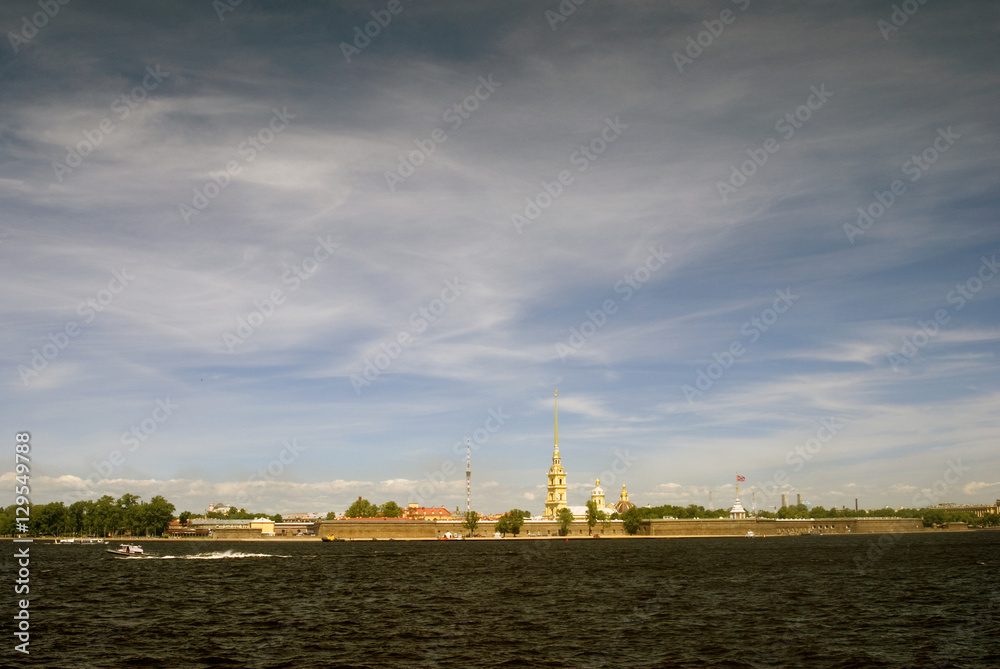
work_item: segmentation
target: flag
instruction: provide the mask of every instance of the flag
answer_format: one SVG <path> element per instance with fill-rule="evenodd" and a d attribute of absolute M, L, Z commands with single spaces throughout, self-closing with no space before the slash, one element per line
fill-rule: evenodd
<path fill-rule="evenodd" d="M 737 475 L 737 482 L 745 482 L 746 479 L 745 476 L 739 475 Z"/>

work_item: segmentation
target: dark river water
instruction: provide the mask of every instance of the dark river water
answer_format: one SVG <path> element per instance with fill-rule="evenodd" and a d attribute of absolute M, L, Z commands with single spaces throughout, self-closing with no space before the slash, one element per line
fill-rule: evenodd
<path fill-rule="evenodd" d="M 445 542 L 148 542 L 145 547 L 157 559 L 116 559 L 99 546 L 31 545 L 31 655 L 16 653 L 9 632 L 5 666 L 78 667 L 288 667 L 748 667 L 1000 667 L 1000 532 L 748 539 L 524 540 Z M 13 544 L 5 542 L 4 575 L 11 584 Z M 14 612 L 12 588 L 8 585 L 5 611 Z"/>

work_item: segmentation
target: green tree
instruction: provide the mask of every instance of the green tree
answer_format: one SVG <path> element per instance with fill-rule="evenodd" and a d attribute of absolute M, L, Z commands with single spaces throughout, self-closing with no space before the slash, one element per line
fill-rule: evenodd
<path fill-rule="evenodd" d="M 394 501 L 387 501 L 380 509 L 380 515 L 389 518 L 397 518 L 403 516 L 403 511 L 399 505 Z"/>
<path fill-rule="evenodd" d="M 573 513 L 566 507 L 560 509 L 557 515 L 557 520 L 559 524 L 559 536 L 566 536 L 569 532 L 569 527 L 573 520 Z"/>
<path fill-rule="evenodd" d="M 586 503 L 587 513 L 587 518 L 588 534 L 592 534 L 593 528 L 597 523 L 599 519 L 598 517 L 599 511 L 596 502 L 592 500 L 588 500 Z"/>
<path fill-rule="evenodd" d="M 480 517 L 478 513 L 470 510 L 465 514 L 465 518 L 462 526 L 469 531 L 470 536 L 474 535 L 479 523 Z"/>
<path fill-rule="evenodd" d="M 516 509 L 512 509 L 507 514 L 511 519 L 510 523 L 511 531 L 515 536 L 519 535 L 520 530 L 523 525 L 525 518 L 527 517 L 524 511 Z"/>
<path fill-rule="evenodd" d="M 375 517 L 378 512 L 378 507 L 372 504 L 367 500 L 360 497 L 356 501 L 352 503 L 345 513 L 345 516 L 349 518 L 366 518 Z"/>
<path fill-rule="evenodd" d="M 121 511 L 115 503 L 114 498 L 109 495 L 104 495 L 95 503 L 93 511 L 94 519 L 94 527 L 100 536 L 110 536 L 117 535 L 121 528 Z"/>
<path fill-rule="evenodd" d="M 622 514 L 623 528 L 626 533 L 630 535 L 636 535 L 643 519 L 643 514 L 639 507 L 633 507 Z"/>
<path fill-rule="evenodd" d="M 335 511 L 331 511 L 326 514 L 325 520 L 334 520 L 337 518 L 337 514 Z"/>
<path fill-rule="evenodd" d="M 15 522 L 15 506 L 11 505 L 3 509 L 3 511 L 0 515 L 0 535 L 7 536 L 12 536 L 15 532 L 16 527 Z"/>
<path fill-rule="evenodd" d="M 144 523 L 147 533 L 154 535 L 160 535 L 166 532 L 167 526 L 174 516 L 175 507 L 162 496 L 156 494 L 145 507 L 145 514 Z"/>
<path fill-rule="evenodd" d="M 504 536 L 509 533 L 517 536 L 524 521 L 524 512 L 517 509 L 512 509 L 503 515 L 498 521 L 495 527 L 495 531 L 499 532 Z"/>
<path fill-rule="evenodd" d="M 53 535 L 62 534 L 66 512 L 66 506 L 61 502 L 52 502 L 45 504 L 38 504 L 32 505 L 30 512 L 31 518 L 31 523 L 30 527 L 33 534 L 38 535 L 44 535 L 51 534 Z"/>
<path fill-rule="evenodd" d="M 192 516 L 192 513 L 189 511 L 182 511 L 178 518 L 181 523 L 182 524 L 186 525 L 188 521 Z"/>

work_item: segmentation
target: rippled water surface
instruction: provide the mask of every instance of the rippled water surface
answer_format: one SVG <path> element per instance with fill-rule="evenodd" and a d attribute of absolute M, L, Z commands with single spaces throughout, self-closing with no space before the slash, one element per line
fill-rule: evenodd
<path fill-rule="evenodd" d="M 1000 667 L 1000 531 L 901 535 L 831 536 L 752 539 L 519 540 L 448 542 L 147 542 L 154 559 L 116 559 L 99 546 L 32 545 L 31 617 L 33 633 L 29 666 L 62 667 L 617 667 Z M 11 549 L 4 558 L 5 574 L 11 574 Z"/>

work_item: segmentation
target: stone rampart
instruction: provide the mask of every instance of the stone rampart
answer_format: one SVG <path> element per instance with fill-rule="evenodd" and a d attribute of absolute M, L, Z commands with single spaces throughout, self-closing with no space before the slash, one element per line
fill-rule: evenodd
<path fill-rule="evenodd" d="M 319 537 L 333 536 L 344 539 L 432 539 L 439 536 L 434 520 L 401 520 L 389 519 L 385 520 L 367 519 L 344 519 L 342 520 L 328 520 L 320 521 L 317 533 Z"/>
<path fill-rule="evenodd" d="M 750 519 L 741 520 L 729 519 L 664 519 L 643 521 L 639 534 L 650 536 L 746 536 L 749 531 L 765 536 L 780 536 L 810 534 L 853 534 L 890 533 L 923 531 L 922 519 L 917 518 L 839 518 L 835 519 Z"/>

